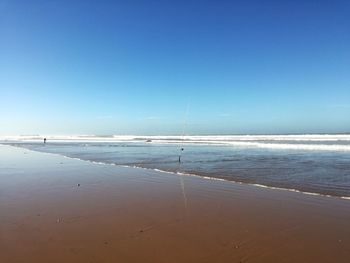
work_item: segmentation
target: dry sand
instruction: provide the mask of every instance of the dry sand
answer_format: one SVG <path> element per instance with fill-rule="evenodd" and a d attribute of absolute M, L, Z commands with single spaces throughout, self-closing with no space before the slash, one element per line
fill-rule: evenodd
<path fill-rule="evenodd" d="M 100 165 L 49 154 L 32 152 L 24 149 L 0 145 L 0 263 L 20 262 L 27 263 L 76 262 L 288 262 L 350 262 L 350 200 L 308 195 L 280 190 L 273 190 L 227 182 L 163 173 L 142 169 L 124 168 L 108 165 Z"/>

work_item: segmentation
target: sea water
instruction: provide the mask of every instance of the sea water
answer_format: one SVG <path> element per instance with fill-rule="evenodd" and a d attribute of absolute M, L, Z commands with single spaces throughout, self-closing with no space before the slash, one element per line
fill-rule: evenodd
<path fill-rule="evenodd" d="M 26 148 L 37 151 L 60 154 L 68 157 L 101 163 L 145 168 L 206 177 L 270 187 L 280 188 L 308 193 L 350 198 L 350 135 L 267 135 L 251 136 L 247 135 L 233 136 L 94 136 L 56 136 L 47 137 L 47 143 L 44 144 L 41 136 L 3 137 L 0 142 Z"/>

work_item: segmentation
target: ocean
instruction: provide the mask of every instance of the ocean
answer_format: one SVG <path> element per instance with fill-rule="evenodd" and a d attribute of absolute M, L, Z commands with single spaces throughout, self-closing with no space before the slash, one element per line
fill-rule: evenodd
<path fill-rule="evenodd" d="M 21 147 L 36 151 L 58 154 L 87 161 L 115 165 L 136 167 L 196 176 L 200 176 L 210 179 L 216 179 L 256 185 L 262 187 L 278 188 L 306 193 L 340 197 L 350 199 L 350 135 L 261 135 L 175 136 L 47 136 L 47 144 L 43 144 L 43 136 L 0 137 L 0 143 Z M 178 161 L 181 154 L 181 162 Z"/>

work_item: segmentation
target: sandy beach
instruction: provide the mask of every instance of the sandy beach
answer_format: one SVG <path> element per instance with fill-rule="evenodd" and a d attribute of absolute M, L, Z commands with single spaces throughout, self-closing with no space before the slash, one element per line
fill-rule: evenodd
<path fill-rule="evenodd" d="M 140 169 L 98 164 L 66 158 L 58 155 L 34 152 L 25 149 L 6 146 L 0 146 L 0 263 L 21 262 L 169 262 L 350 262 L 350 200 L 319 196 L 307 195 L 290 191 L 276 190 L 235 183 Z"/>

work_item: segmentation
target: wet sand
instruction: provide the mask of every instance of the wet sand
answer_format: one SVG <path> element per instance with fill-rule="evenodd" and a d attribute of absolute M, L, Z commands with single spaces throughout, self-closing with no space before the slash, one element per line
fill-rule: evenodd
<path fill-rule="evenodd" d="M 228 182 L 156 172 L 149 170 L 117 167 L 110 165 L 100 165 L 49 154 L 33 152 L 23 149 L 0 145 L 0 262 L 8 263 L 13 262 L 174 262 L 350 262 L 350 200 L 308 195 L 280 190 L 273 190 Z"/>

